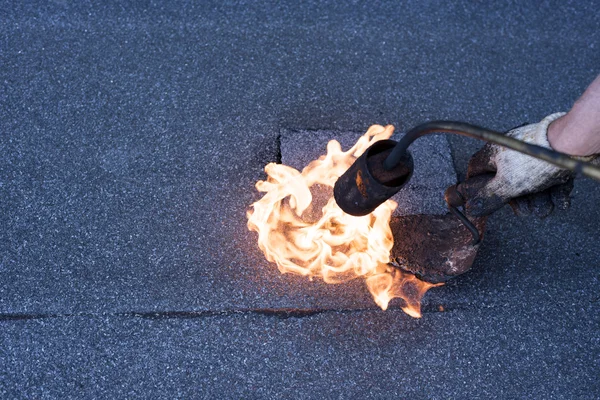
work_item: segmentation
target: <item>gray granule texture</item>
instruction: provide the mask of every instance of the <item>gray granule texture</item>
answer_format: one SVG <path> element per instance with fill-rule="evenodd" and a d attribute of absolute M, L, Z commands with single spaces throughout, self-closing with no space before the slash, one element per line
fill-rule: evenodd
<path fill-rule="evenodd" d="M 265 178 L 264 165 L 279 158 L 278 135 L 287 129 L 351 134 L 349 145 L 372 124 L 395 124 L 398 134 L 428 120 L 447 119 L 469 122 L 502 131 L 568 108 L 600 71 L 599 1 L 548 0 L 544 2 L 404 1 L 400 2 L 292 1 L 45 1 L 3 1 L 0 10 L 0 399 L 151 399 L 160 398 L 243 399 L 598 399 L 600 354 L 600 185 L 590 180 L 577 180 L 571 209 L 543 220 L 515 218 L 507 207 L 492 216 L 472 271 L 425 295 L 423 319 L 415 320 L 403 314 L 396 299 L 385 313 L 377 308 L 361 280 L 335 285 L 279 272 L 257 247 L 257 235 L 246 228 L 246 213 L 259 196 L 254 183 Z M 441 187 L 449 180 L 445 144 L 419 151 L 426 139 L 417 140 L 413 153 L 440 157 L 436 173 L 415 180 Z M 463 179 L 468 159 L 483 143 L 448 135 L 458 177 Z M 430 191 L 413 205 L 441 209 L 442 193 Z"/>

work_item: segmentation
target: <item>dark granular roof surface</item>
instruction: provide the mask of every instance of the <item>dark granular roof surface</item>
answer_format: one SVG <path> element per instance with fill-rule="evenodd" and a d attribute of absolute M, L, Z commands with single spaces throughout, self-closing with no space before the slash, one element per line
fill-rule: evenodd
<path fill-rule="evenodd" d="M 535 2 L 357 2 L 110 2 L 4 2 L 0 22 L 0 398 L 403 398 L 420 399 L 477 398 L 594 399 L 599 398 L 600 330 L 599 184 L 585 180 L 576 182 L 572 209 L 544 220 L 518 219 L 505 209 L 490 218 L 486 236 L 472 272 L 426 295 L 422 320 L 405 316 L 394 302 L 390 311 L 378 311 L 361 282 L 330 286 L 291 275 L 281 276 L 256 248 L 256 236 L 246 229 L 246 210 L 260 195 L 253 189 L 266 163 L 279 159 L 278 134 L 285 129 L 363 132 L 371 123 L 394 124 L 399 132 L 430 119 L 464 120 L 502 131 L 568 108 L 600 70 L 598 2 L 563 1 Z M 468 139 L 449 138 L 459 178 L 463 177 L 467 159 L 481 144 Z"/>

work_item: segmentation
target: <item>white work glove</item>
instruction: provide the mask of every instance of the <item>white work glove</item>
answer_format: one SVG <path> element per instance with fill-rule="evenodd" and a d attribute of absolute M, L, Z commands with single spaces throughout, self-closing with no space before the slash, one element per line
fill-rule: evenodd
<path fill-rule="evenodd" d="M 536 158 L 492 144 L 487 144 L 471 158 L 468 169 L 467 180 L 458 187 L 466 202 L 466 209 L 468 214 L 475 217 L 490 215 L 508 202 L 517 215 L 528 215 L 532 213 L 541 218 L 548 216 L 556 206 L 560 209 L 567 209 L 570 204 L 570 193 L 573 187 L 573 173 Z M 538 123 L 516 128 L 508 132 L 506 136 L 551 149 L 547 136 L 548 125 L 566 113 L 556 113 L 548 116 Z M 595 156 L 578 158 L 590 162 Z"/>

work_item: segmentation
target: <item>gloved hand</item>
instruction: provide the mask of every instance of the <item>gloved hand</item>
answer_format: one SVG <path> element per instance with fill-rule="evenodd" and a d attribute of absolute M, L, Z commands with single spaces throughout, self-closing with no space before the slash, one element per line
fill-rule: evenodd
<path fill-rule="evenodd" d="M 537 159 L 493 144 L 487 144 L 470 159 L 467 175 L 467 180 L 459 185 L 458 189 L 466 201 L 467 214 L 476 217 L 488 215 L 509 203 L 517 215 L 528 215 L 532 213 L 541 218 L 548 216 L 554 208 L 565 209 L 570 206 L 570 193 L 573 187 L 574 173 Z M 551 122 L 561 117 L 565 113 L 556 113 L 548 116 L 538 123 L 527 125 L 513 129 L 506 135 L 520 140 L 551 149 L 547 136 L 548 127 Z M 587 162 L 595 158 L 600 161 L 599 157 L 579 157 Z"/>

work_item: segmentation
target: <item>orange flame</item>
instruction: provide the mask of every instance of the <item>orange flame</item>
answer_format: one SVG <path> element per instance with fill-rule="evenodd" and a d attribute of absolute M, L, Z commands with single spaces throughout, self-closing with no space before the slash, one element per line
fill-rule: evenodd
<path fill-rule="evenodd" d="M 385 310 L 393 298 L 400 297 L 405 301 L 404 311 L 413 317 L 420 318 L 420 300 L 430 287 L 435 285 L 421 281 L 412 275 L 404 273 L 388 265 L 390 253 L 394 239 L 389 225 L 392 213 L 398 204 L 389 199 L 370 214 L 362 217 L 357 217 L 346 214 L 338 207 L 333 197 L 333 187 L 336 181 L 370 145 L 377 141 L 390 138 L 395 127 L 372 125 L 350 150 L 343 152 L 340 143 L 332 139 L 327 146 L 327 154 L 311 162 L 300 172 L 292 167 L 273 163 L 266 165 L 267 181 L 257 181 L 256 188 L 265 195 L 252 205 L 253 209 L 247 213 L 249 230 L 259 232 L 258 244 L 268 261 L 276 263 L 281 273 L 292 273 L 312 277 L 321 277 L 326 283 L 339 283 L 362 276 L 377 305 Z"/>

